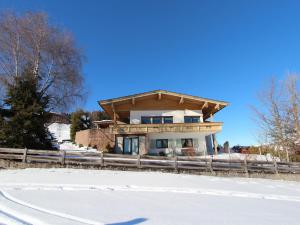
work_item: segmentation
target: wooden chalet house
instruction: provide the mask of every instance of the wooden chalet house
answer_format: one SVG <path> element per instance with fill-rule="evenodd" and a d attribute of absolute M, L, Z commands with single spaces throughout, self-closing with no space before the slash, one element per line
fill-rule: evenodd
<path fill-rule="evenodd" d="M 222 122 L 213 122 L 213 115 L 228 105 L 228 102 L 214 100 L 183 94 L 162 90 L 157 90 L 149 92 L 105 100 L 99 101 L 99 105 L 103 108 L 106 113 L 111 116 L 112 120 L 107 128 L 101 128 L 114 139 L 114 153 L 129 154 L 135 155 L 140 154 L 163 155 L 171 156 L 178 155 L 188 155 L 192 156 L 196 155 L 213 154 L 216 149 L 216 145 L 215 134 L 222 131 Z"/>

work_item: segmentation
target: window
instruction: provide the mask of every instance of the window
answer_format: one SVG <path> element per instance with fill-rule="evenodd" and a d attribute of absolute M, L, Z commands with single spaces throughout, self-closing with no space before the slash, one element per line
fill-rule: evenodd
<path fill-rule="evenodd" d="M 155 124 L 161 124 L 162 122 L 162 117 L 158 116 L 156 117 L 152 117 L 152 123 Z"/>
<path fill-rule="evenodd" d="M 144 124 L 151 124 L 152 123 L 151 118 L 152 117 L 141 117 L 141 123 Z"/>
<path fill-rule="evenodd" d="M 187 123 L 199 123 L 200 121 L 200 116 L 184 116 L 184 122 Z"/>
<path fill-rule="evenodd" d="M 156 142 L 156 148 L 168 148 L 168 139 L 157 139 Z"/>
<path fill-rule="evenodd" d="M 193 147 L 193 139 L 181 139 L 182 147 L 185 148 L 189 147 Z"/>
<path fill-rule="evenodd" d="M 141 123 L 144 124 L 163 124 L 161 123 L 168 124 L 173 123 L 173 116 L 151 116 L 153 117 L 149 116 L 142 116 L 141 119 Z"/>
<path fill-rule="evenodd" d="M 139 137 L 124 137 L 123 144 L 123 154 L 127 154 L 138 155 L 139 151 Z"/>
<path fill-rule="evenodd" d="M 165 124 L 169 124 L 173 123 L 173 117 L 171 116 L 167 116 L 163 117 L 163 123 Z"/>

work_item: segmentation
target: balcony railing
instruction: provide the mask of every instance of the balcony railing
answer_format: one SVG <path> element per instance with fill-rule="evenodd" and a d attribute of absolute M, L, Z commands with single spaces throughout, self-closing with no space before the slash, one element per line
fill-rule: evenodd
<path fill-rule="evenodd" d="M 111 133 L 116 134 L 138 134 L 169 132 L 220 132 L 222 129 L 222 124 L 224 123 L 218 122 L 204 122 L 202 123 L 185 123 L 163 124 L 124 124 L 110 125 L 109 128 Z"/>

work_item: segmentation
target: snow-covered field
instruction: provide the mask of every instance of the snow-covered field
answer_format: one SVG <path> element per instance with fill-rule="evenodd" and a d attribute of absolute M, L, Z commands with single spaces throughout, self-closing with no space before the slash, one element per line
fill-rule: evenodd
<path fill-rule="evenodd" d="M 59 169 L 26 169 L 24 170 L 0 170 L 0 224 L 105 224 L 124 225 L 145 224 L 182 225 L 186 224 L 215 225 L 227 224 L 232 225 L 238 224 L 249 225 L 258 224 L 262 225 L 289 224 L 299 224 L 300 218 L 299 210 L 300 206 L 300 182 L 239 178 L 227 178 L 152 172 L 140 172 L 97 170 Z"/>

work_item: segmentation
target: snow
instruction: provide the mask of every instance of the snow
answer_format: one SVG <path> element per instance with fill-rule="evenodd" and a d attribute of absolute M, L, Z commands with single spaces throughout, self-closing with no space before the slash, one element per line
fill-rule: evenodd
<path fill-rule="evenodd" d="M 79 147 L 79 145 L 77 145 L 69 141 L 66 141 L 64 142 L 60 144 L 59 143 L 59 148 L 60 150 L 71 151 L 75 151 L 79 152 L 77 151 L 84 152 L 97 152 L 97 149 L 89 147 Z"/>
<path fill-rule="evenodd" d="M 180 225 L 189 224 L 216 225 L 229 224 L 233 225 L 242 224 L 248 225 L 257 224 L 263 225 L 284 224 L 299 224 L 300 217 L 299 213 L 300 201 L 300 182 L 261 179 L 239 178 L 228 178 L 154 172 L 140 172 L 97 170 L 65 169 L 27 169 L 23 170 L 0 170 L 0 224 L 124 224 L 162 224 L 166 225 L 171 224 Z"/>
<path fill-rule="evenodd" d="M 233 153 L 221 153 L 223 154 L 214 155 L 210 156 L 210 155 L 203 156 L 200 158 L 207 158 L 212 157 L 216 159 L 237 160 L 244 160 L 247 156 L 247 160 L 254 161 L 279 161 L 281 160 L 277 157 L 275 157 L 270 154 L 263 155 L 255 154 L 251 154 Z"/>
<path fill-rule="evenodd" d="M 51 123 L 53 124 L 48 125 L 48 129 L 49 131 L 57 141 L 58 142 L 60 143 L 64 141 L 65 140 L 70 140 L 70 130 L 71 124 L 55 123 Z"/>

